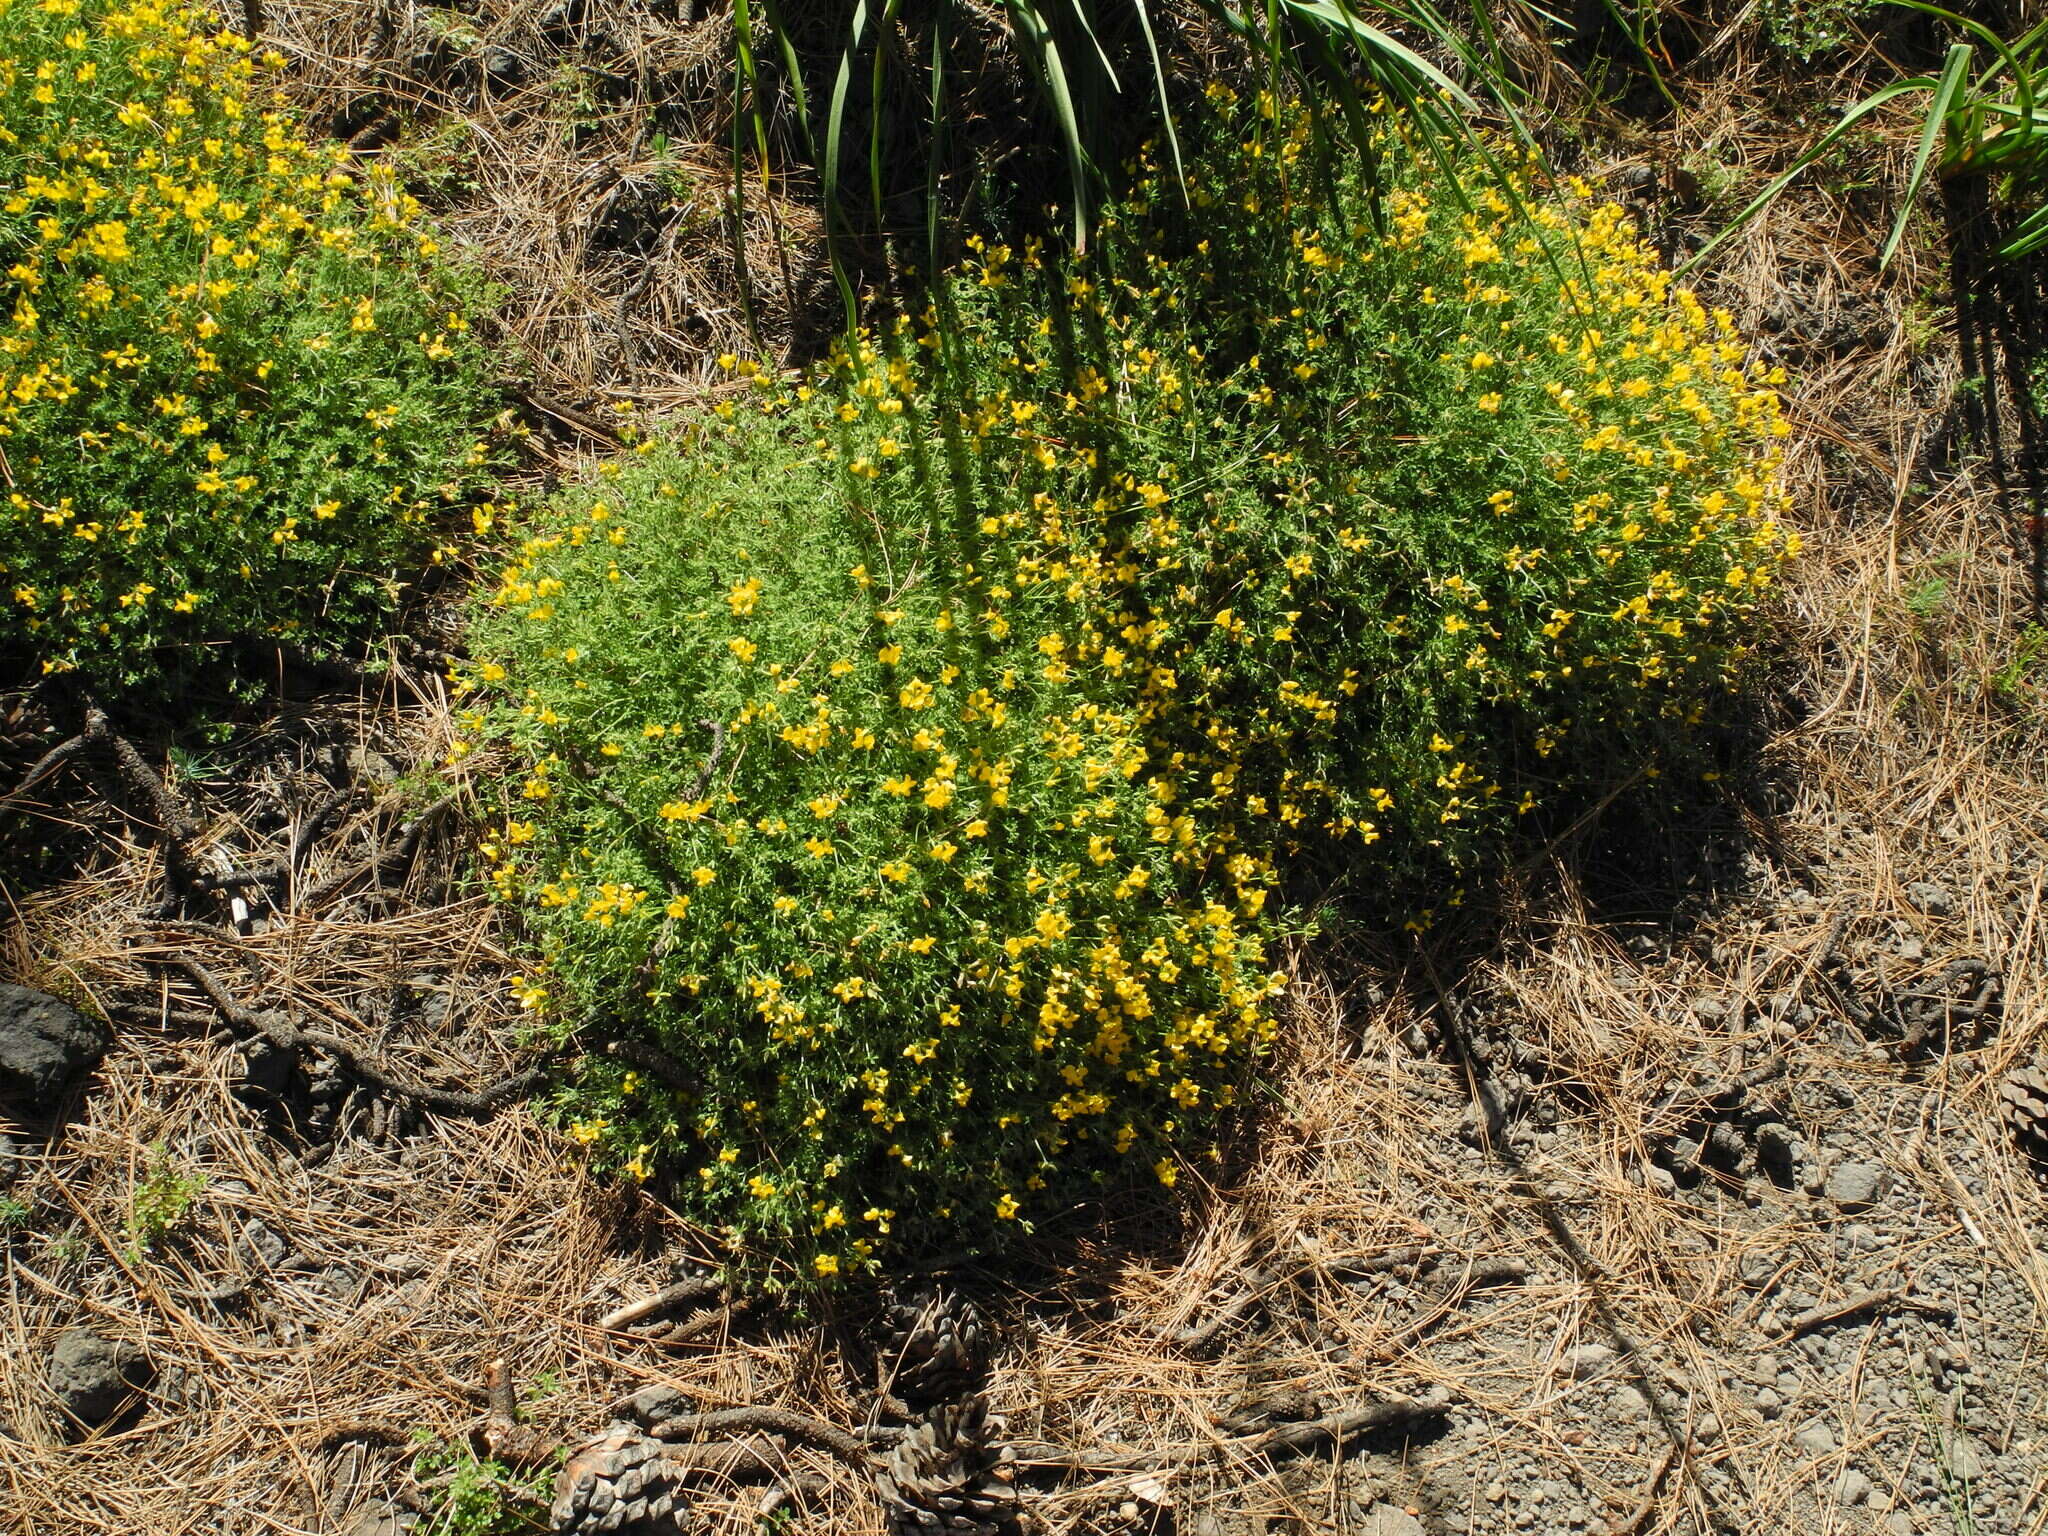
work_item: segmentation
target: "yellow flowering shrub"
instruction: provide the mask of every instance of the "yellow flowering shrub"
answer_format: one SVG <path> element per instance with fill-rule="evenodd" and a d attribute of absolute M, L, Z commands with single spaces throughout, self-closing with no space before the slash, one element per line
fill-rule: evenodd
<path fill-rule="evenodd" d="M 1756 606 L 1786 554 L 1776 394 L 1729 325 L 1671 282 L 1618 214 L 1575 191 L 1454 180 L 1385 126 L 1383 224 L 1357 188 L 1313 173 L 1300 118 L 1226 100 L 1181 192 L 1144 165 L 1085 262 L 981 243 L 925 311 L 855 339 L 806 380 L 729 360 L 741 388 L 678 441 L 646 444 L 541 513 L 480 618 L 464 743 L 521 765 L 488 849 L 494 886 L 538 942 L 523 999 L 584 1054 L 561 1111 L 602 1165 L 659 1181 L 690 1210 L 743 1236 L 789 1242 L 820 1277 L 879 1261 L 893 1245 L 996 1235 L 1106 1179 L 1171 1180 L 1271 1043 L 1281 880 L 1379 899 L 1483 860 L 1525 807 L 1631 770 L 1734 680 Z"/>
<path fill-rule="evenodd" d="M 1265 864 L 1222 847 L 1187 812 L 1192 782 L 1152 754 L 1130 701 L 1066 659 L 1062 599 L 1018 585 L 1005 540 L 940 544 L 930 523 L 851 520 L 843 474 L 781 417 L 793 400 L 771 384 L 761 415 L 642 457 L 554 506 L 489 599 L 479 680 L 507 693 L 487 724 L 526 764 L 490 845 L 493 886 L 539 937 L 546 969 L 521 984 L 524 1001 L 590 1046 L 570 1101 L 571 1132 L 631 1174 L 665 1171 L 688 1205 L 753 1235 L 795 1236 L 825 1262 L 858 1264 L 894 1241 L 1009 1219 L 1063 1172 L 1161 1158 L 1176 1129 L 1231 1103 L 1244 1057 L 1270 1036 Z"/>
<path fill-rule="evenodd" d="M 8 0 L 0 5 L 0 435 L 6 504 L 0 511 L 0 673 L 76 673 L 95 687 L 129 687 L 219 654 L 238 640 L 282 639 L 316 653 L 356 637 L 391 605 L 401 575 L 433 554 L 432 521 L 476 479 L 483 351 L 468 330 L 473 295 L 444 265 L 413 201 L 381 170 L 357 171 L 341 147 L 310 145 L 287 114 L 268 104 L 261 72 L 276 65 L 199 10 L 157 0 Z"/>

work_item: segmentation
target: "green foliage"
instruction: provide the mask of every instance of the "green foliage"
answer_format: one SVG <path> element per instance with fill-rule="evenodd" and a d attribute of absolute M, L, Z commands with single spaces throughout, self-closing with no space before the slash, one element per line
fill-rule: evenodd
<path fill-rule="evenodd" d="M 1931 171 L 1944 177 L 1975 176 L 1989 177 L 1999 202 L 2014 220 L 1997 254 L 2015 260 L 2048 248 L 2048 104 L 2041 89 L 2048 84 L 2048 21 L 2039 22 L 2009 45 L 1979 21 L 1920 0 L 1882 0 L 1939 19 L 1977 40 L 1951 43 L 1940 74 L 1899 79 L 1858 102 L 1693 256 L 1687 269 L 1697 265 L 1855 129 L 1862 120 L 1899 99 L 1926 94 L 1928 107 L 1895 220 L 1881 254 L 1881 266 L 1890 264 Z M 1975 52 L 1982 45 L 1992 56 L 1980 70 Z"/>
<path fill-rule="evenodd" d="M 1879 7 L 1885 0 L 1763 0 L 1755 15 L 1772 45 L 1803 64 L 1848 46 L 1857 40 L 1857 23 Z"/>
<path fill-rule="evenodd" d="M 465 1445 L 433 1441 L 422 1446 L 415 1458 L 414 1471 L 417 1479 L 439 1484 L 420 1536 L 520 1536 L 547 1531 L 546 1506 L 554 1472 L 552 1467 L 516 1472 L 501 1462 L 477 1458 Z"/>
<path fill-rule="evenodd" d="M 207 1181 L 203 1175 L 183 1170 L 162 1145 L 150 1147 L 144 1176 L 136 1183 L 130 1194 L 127 1229 L 131 1257 L 146 1253 L 185 1218 L 198 1195 L 205 1189 Z"/>
<path fill-rule="evenodd" d="M 2031 623 L 2021 633 L 2009 658 L 1991 677 L 1993 691 L 2007 698 L 2014 699 L 2025 697 L 2029 690 L 2048 680 L 2048 627 Z"/>
<path fill-rule="evenodd" d="M 1930 575 L 1914 585 L 1905 594 L 1906 608 L 1913 618 L 1923 624 L 1937 617 L 1945 611 L 1949 603 L 1950 587 L 1946 579 Z"/>
<path fill-rule="evenodd" d="M 416 206 L 386 171 L 357 171 L 339 146 L 313 147 L 266 98 L 249 46 L 197 12 L 151 0 L 16 0 L 0 13 L 0 285 L 0 447 L 6 454 L 8 502 L 0 517 L 0 672 L 77 673 L 95 687 L 126 688 L 203 664 L 240 639 L 276 639 L 318 653 L 360 637 L 391 605 L 405 573 L 436 552 L 431 527 L 477 480 L 485 355 L 468 328 L 475 295 L 416 222 Z"/>
<path fill-rule="evenodd" d="M 28 1203 L 12 1195 L 0 1196 L 0 1229 L 9 1232 L 25 1230 L 33 1218 L 34 1210 Z"/>
<path fill-rule="evenodd" d="M 1469 153 L 1479 143 L 1471 126 L 1485 103 L 1529 143 L 1516 107 L 1522 96 L 1484 3 L 1472 5 L 1460 25 L 1427 0 L 1360 6 L 1352 0 L 1271 0 L 1255 7 L 1217 0 L 1168 7 L 1155 0 L 1002 0 L 1012 54 L 1036 88 L 1036 124 L 1064 157 L 1075 245 L 1085 247 L 1114 146 L 1131 144 L 1133 123 L 1157 127 L 1177 172 L 1181 143 L 1171 79 L 1189 52 L 1211 53 L 1222 39 L 1236 44 L 1239 64 L 1276 91 L 1322 103 L 1340 136 L 1348 127 L 1353 153 L 1370 155 L 1366 102 L 1377 95 L 1404 105 L 1418 131 L 1445 153 Z M 925 164 L 936 179 L 946 145 L 969 125 L 950 57 L 973 54 L 987 21 L 987 8 L 940 0 L 919 32 L 919 63 L 901 44 L 900 0 L 866 0 L 847 8 L 829 79 L 806 80 L 799 35 L 813 18 L 787 0 L 736 0 L 735 11 L 735 191 L 744 192 L 740 173 L 749 138 L 765 175 L 776 120 L 789 119 L 821 183 L 834 266 L 852 325 L 856 301 L 836 238 L 846 223 L 861 224 L 863 202 L 881 226 L 886 163 Z M 883 102 L 892 70 L 915 70 L 914 96 L 931 104 L 921 143 L 911 150 L 898 138 L 885 145 Z M 941 212 L 933 179 L 924 187 L 929 259 L 936 265 Z"/>
<path fill-rule="evenodd" d="M 791 1243 L 816 1275 L 877 1262 L 894 1246 L 991 1237 L 1096 1187 L 1175 1177 L 1274 1043 L 1282 875 L 1320 875 L 1360 900 L 1454 885 L 1496 853 L 1521 811 L 1635 771 L 1735 678 L 1753 612 L 1795 540 L 1781 529 L 1776 377 L 1653 261 L 1618 209 L 1497 184 L 1497 164 L 1445 170 L 1392 114 L 1378 120 L 1384 230 L 1359 182 L 1319 172 L 1309 122 L 1267 99 L 1238 110 L 1219 87 L 1221 125 L 1188 148 L 1186 208 L 1169 169 L 1146 163 L 1085 261 L 983 244 L 927 311 L 855 341 L 808 381 L 734 362 L 744 389 L 677 442 L 645 444 L 539 513 L 477 626 L 479 700 L 456 758 L 522 765 L 489 854 L 496 892 L 528 922 L 544 963 L 520 990 L 545 1021 L 591 1048 L 561 1104 L 571 1131 L 604 1166 L 664 1182 L 686 1209 L 743 1237 Z"/>

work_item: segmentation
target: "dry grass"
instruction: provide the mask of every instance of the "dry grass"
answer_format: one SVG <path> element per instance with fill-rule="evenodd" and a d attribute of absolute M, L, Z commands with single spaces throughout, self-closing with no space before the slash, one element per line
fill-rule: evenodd
<path fill-rule="evenodd" d="M 1948 339 L 1927 340 L 1912 296 L 1939 279 L 1931 243 L 1883 282 L 1873 276 L 1875 224 L 1814 192 L 1787 201 L 1719 261 L 1713 287 L 1755 328 L 1775 314 L 1817 323 L 1847 305 L 1869 338 L 1831 358 L 1808 345 L 1794 397 L 1807 555 L 1789 579 L 1759 775 L 1788 788 L 1780 810 L 1741 809 L 1693 850 L 1708 876 L 1677 910 L 1669 891 L 1620 892 L 1597 834 L 1572 841 L 1530 874 L 1501 933 L 1476 950 L 1300 957 L 1289 1053 L 1259 1145 L 1194 1202 L 1181 1229 L 1083 1227 L 1029 1265 L 969 1273 L 1006 1330 L 993 1396 L 1013 1436 L 1087 1447 L 1200 1445 L 1248 1388 L 1299 1386 L 1335 1405 L 1442 1385 L 1460 1400 L 1450 1434 L 1346 1461 L 1204 1465 L 1165 1484 L 1179 1513 L 1254 1512 L 1278 1530 L 1354 1530 L 1361 1499 L 1413 1504 L 1447 1532 L 1501 1528 L 1487 1484 L 1532 1459 L 1599 1514 L 1647 1532 L 1871 1529 L 1824 1494 L 1854 1449 L 1802 1462 L 1731 1380 L 1764 1348 L 1776 1270 L 1831 1298 L 1862 1284 L 1799 1198 L 1674 1200 L 1644 1179 L 1671 1094 L 1780 1054 L 1802 1131 L 1874 1137 L 1912 1208 L 1911 1238 L 1882 1260 L 1891 1277 L 2009 1273 L 2033 1299 L 2032 1340 L 2048 1346 L 2048 1198 L 1997 1122 L 1997 1080 L 2048 1046 L 2048 691 L 2041 674 L 2001 687 L 2028 592 L 1982 461 L 1924 454 L 1959 377 Z M 594 1321 L 715 1250 L 647 1203 L 589 1184 L 566 1143 L 520 1112 L 377 1139 L 355 1124 L 324 1160 L 295 1156 L 238 1094 L 239 1058 L 225 1035 L 130 1020 L 75 1122 L 24 1181 L 52 1221 L 9 1247 L 0 1412 L 18 1436 L 0 1462 L 0 1526 L 45 1536 L 336 1531 L 401 1481 L 414 1434 L 459 1438 L 478 1417 L 483 1363 L 509 1358 L 534 1421 L 575 1440 L 625 1391 L 662 1381 L 707 1407 L 776 1402 L 852 1424 L 865 1407 L 827 1332 L 778 1315 L 672 1348 Z M 703 358 L 742 336 L 731 272 L 678 221 L 649 282 L 584 261 L 591 212 L 609 195 L 581 183 L 532 84 L 472 131 L 475 187 L 447 206 L 457 236 L 498 253 L 529 350 L 579 397 L 691 387 Z M 470 1085 L 508 1064 L 503 942 L 487 909 L 443 884 L 455 854 L 437 847 L 402 892 L 339 899 L 250 938 L 180 936 L 255 1003 L 294 1007 L 420 1078 Z M 158 874 L 146 835 L 111 832 L 94 875 L 17 900 L 8 970 L 103 1002 L 164 996 L 136 945 L 170 942 L 138 917 Z M 1902 1063 L 1846 1031 L 1818 953 L 1839 916 L 1850 965 L 1888 964 L 1875 941 L 1905 932 L 1921 945 L 1887 985 L 1930 985 L 1949 958 L 1981 954 L 2004 975 L 2002 1027 L 1921 1065 Z M 41 1364 L 60 1330 L 81 1321 L 145 1346 L 160 1372 L 149 1410 L 132 1427 L 72 1446 L 50 1426 Z M 287 823 L 257 830 L 258 785 L 210 793 L 216 841 L 243 854 L 280 840 L 310 794 L 300 730 L 248 750 Z M 1553 1119 L 1481 1150 L 1458 1136 L 1474 1084 L 1460 1041 L 1515 1055 Z M 406 697 L 366 698 L 322 728 L 431 764 L 446 746 L 446 705 L 428 682 Z M 364 70 L 366 7 L 334 3 L 281 17 L 310 82 L 340 103 Z M 1666 135 L 1658 154 L 1785 151 L 1754 119 L 1754 80 L 1733 68 Z M 126 1234 L 152 1147 L 208 1179 L 184 1222 L 146 1254 Z M 1071 1484 L 1038 1507 L 1050 1532 L 1127 1530 L 1150 1516 L 1128 1476 Z M 1616 1426 L 1589 1414 L 1572 1351 L 1607 1344 L 1668 1415 Z M 878 1534 L 880 1508 L 843 1466 L 796 1451 L 832 1488 L 804 1528 Z M 1347 1266 L 1414 1243 L 1442 1250 L 1436 1280 L 1344 1280 Z M 315 847 L 305 890 L 390 828 L 369 806 Z M 1235 1301 L 1255 1271 L 1266 1295 L 1204 1353 L 1159 1342 Z M 1446 1301 L 1440 1281 L 1502 1257 L 1523 1261 L 1529 1279 Z M 647 144 L 607 120 L 608 188 L 651 174 Z M 455 1004 L 445 1013 L 394 1013 L 391 1000 L 423 973 Z M 725 1529 L 752 1528 L 755 1491 L 737 1489 L 710 1511 Z M 1929 917 L 1903 894 L 1917 880 L 1946 885 L 1954 910 Z M 531 39 L 540 5 L 513 7 L 489 38 Z M 635 66 L 686 74 L 703 60 L 637 52 Z M 1656 1473 L 1707 1413 L 1722 1429 Z M 2016 1397 L 2009 1443 L 2048 1431 Z M 1894 1441 L 1897 1476 L 1933 1446 Z M 2013 1529 L 2042 1531 L 2048 1510 L 2036 1497 Z"/>

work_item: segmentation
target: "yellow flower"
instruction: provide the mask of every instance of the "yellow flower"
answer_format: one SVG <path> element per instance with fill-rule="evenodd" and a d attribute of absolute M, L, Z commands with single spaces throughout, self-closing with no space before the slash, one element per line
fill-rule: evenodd
<path fill-rule="evenodd" d="M 1019 1204 L 1011 1194 L 1005 1193 L 995 1202 L 995 1212 L 999 1219 L 1007 1220 L 1014 1219 L 1019 1208 Z"/>
<path fill-rule="evenodd" d="M 699 887 L 707 886 L 715 880 L 716 872 L 709 867 L 699 866 L 692 870 L 692 878 Z"/>

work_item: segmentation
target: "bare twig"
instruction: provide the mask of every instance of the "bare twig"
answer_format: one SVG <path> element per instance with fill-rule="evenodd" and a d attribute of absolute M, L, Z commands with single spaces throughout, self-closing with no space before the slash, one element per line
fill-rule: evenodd
<path fill-rule="evenodd" d="M 405 1080 L 370 1062 L 351 1043 L 324 1031 L 304 1028 L 273 1012 L 249 1010 L 237 1002 L 219 978 L 198 961 L 177 951 L 164 955 L 143 955 L 144 961 L 182 972 L 206 996 L 228 1025 L 245 1035 L 256 1036 L 293 1055 L 309 1048 L 329 1054 L 366 1087 L 446 1114 L 485 1117 L 546 1080 L 546 1064 L 537 1064 L 473 1092 L 434 1088 Z"/>
<path fill-rule="evenodd" d="M 1796 1338 L 1825 1326 L 1867 1313 L 1901 1310 L 1939 1318 L 1953 1317 L 1953 1309 L 1941 1303 L 1911 1295 L 1905 1288 L 1883 1288 L 1859 1292 L 1837 1302 L 1819 1305 L 1802 1312 L 1783 1324 L 1783 1336 Z"/>
<path fill-rule="evenodd" d="M 655 1439 L 692 1440 L 715 1434 L 732 1432 L 778 1434 L 824 1449 L 852 1465 L 865 1470 L 874 1465 L 870 1450 L 854 1435 L 818 1419 L 786 1409 L 768 1406 L 750 1406 L 677 1416 L 657 1422 L 648 1432 Z"/>
<path fill-rule="evenodd" d="M 675 1283 L 650 1296 L 617 1308 L 600 1319 L 597 1326 L 608 1331 L 621 1330 L 676 1307 L 717 1296 L 724 1287 L 721 1281 L 706 1276 Z"/>

